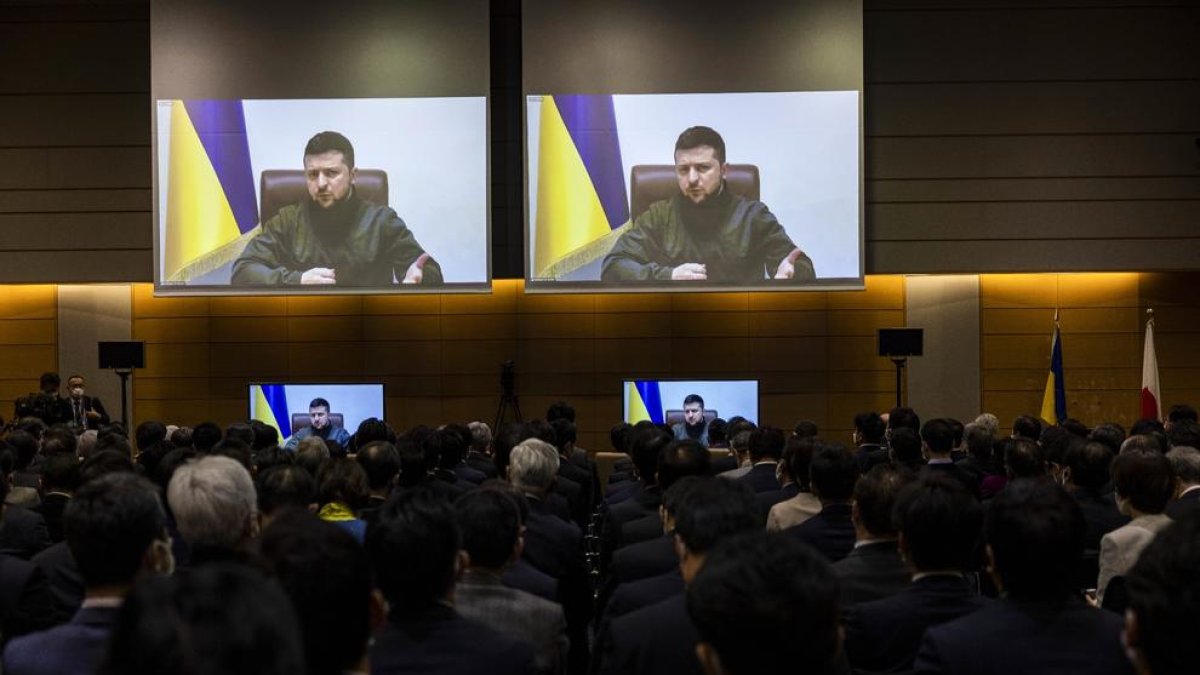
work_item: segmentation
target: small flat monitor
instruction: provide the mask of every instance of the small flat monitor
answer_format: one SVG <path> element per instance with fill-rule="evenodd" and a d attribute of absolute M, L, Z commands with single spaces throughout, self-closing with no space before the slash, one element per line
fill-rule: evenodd
<path fill-rule="evenodd" d="M 311 426 L 310 404 L 320 398 L 328 402 L 330 423 L 345 429 L 348 433 L 353 434 L 361 422 L 369 418 L 384 419 L 385 398 L 383 383 L 352 384 L 342 383 L 253 383 L 249 385 L 249 419 L 261 421 L 279 430 L 281 447 L 294 433 L 307 426 Z"/>
<path fill-rule="evenodd" d="M 655 423 L 673 424 L 683 421 L 683 407 L 685 398 L 693 394 L 701 396 L 706 416 L 710 420 L 717 417 L 727 420 L 735 416 L 741 416 L 758 423 L 758 380 L 685 380 L 663 379 L 628 379 L 623 382 L 623 419 L 631 424 L 643 420 L 649 420 Z"/>
<path fill-rule="evenodd" d="M 878 333 L 878 352 L 880 356 L 897 357 L 921 356 L 923 352 L 923 328 L 879 328 Z"/>

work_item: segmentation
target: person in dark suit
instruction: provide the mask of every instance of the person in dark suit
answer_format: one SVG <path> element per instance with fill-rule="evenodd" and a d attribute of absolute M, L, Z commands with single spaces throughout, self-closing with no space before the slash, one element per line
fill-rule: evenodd
<path fill-rule="evenodd" d="M 853 455 L 840 445 L 827 445 L 816 449 L 810 465 L 810 483 L 812 491 L 819 500 L 822 508 L 819 513 L 800 524 L 783 531 L 816 548 L 832 563 L 842 559 L 853 549 L 855 541 L 855 530 L 851 520 L 853 491 L 859 475 L 859 466 Z"/>
<path fill-rule="evenodd" d="M 724 449 L 727 453 L 715 455 L 710 466 L 710 472 L 714 476 L 724 472 L 738 469 L 738 459 L 730 450 L 728 434 L 728 423 L 722 418 L 717 417 L 710 421 L 708 429 L 710 449 Z"/>
<path fill-rule="evenodd" d="M 751 466 L 750 471 L 738 479 L 746 483 L 757 493 L 771 492 L 779 490 L 781 486 L 777 476 L 777 469 L 782 457 L 786 440 L 783 432 L 778 428 L 763 426 L 751 432 L 749 440 L 749 447 Z"/>
<path fill-rule="evenodd" d="M 1068 451 L 1066 459 L 1066 487 L 1081 508 L 1085 523 L 1084 550 L 1094 557 L 1098 555 L 1102 536 L 1128 523 L 1131 518 L 1120 513 L 1111 490 L 1109 466 L 1116 455 L 1107 446 L 1098 442 L 1077 443 Z"/>
<path fill-rule="evenodd" d="M 79 482 L 79 463 L 75 455 L 55 454 L 46 458 L 42 468 L 43 494 L 41 503 L 32 510 L 41 515 L 45 521 L 49 538 L 52 543 L 60 542 L 64 539 L 62 522 L 63 512 Z"/>
<path fill-rule="evenodd" d="M 84 389 L 85 379 L 80 375 L 74 374 L 67 378 L 67 389 L 68 395 L 65 400 L 71 411 L 73 425 L 78 428 L 85 429 L 98 429 L 110 423 L 110 418 L 102 403 L 98 397 L 86 395 Z"/>
<path fill-rule="evenodd" d="M 1004 598 L 987 607 L 927 630 L 914 665 L 918 673 L 1031 674 L 1071 673 L 1124 674 L 1134 672 L 1120 643 L 1123 621 L 1119 615 L 1089 606 L 1078 597 L 1074 585 L 1076 565 L 1083 548 L 1084 523 L 1081 509 L 1061 487 L 1049 481 L 1020 479 L 1009 484 L 990 504 L 985 529 L 986 548 L 991 576 Z"/>
<path fill-rule="evenodd" d="M 370 566 L 365 551 L 349 532 L 336 524 L 321 520 L 306 509 L 292 507 L 273 519 L 258 542 L 258 550 L 266 568 L 277 580 L 293 606 L 299 623 L 308 673 L 365 672 L 368 641 L 372 632 L 382 624 L 385 615 L 382 603 L 373 592 Z"/>
<path fill-rule="evenodd" d="M 558 476 L 579 485 L 580 489 L 575 501 L 572 515 L 575 522 L 586 528 L 591 516 L 595 493 L 594 490 L 595 478 L 587 468 L 580 466 L 572 461 L 577 433 L 574 422 L 560 418 L 550 424 L 555 433 L 555 446 L 560 458 Z"/>
<path fill-rule="evenodd" d="M 923 451 L 922 441 L 918 433 L 907 427 L 899 427 L 890 430 L 889 445 L 889 457 L 892 462 L 906 467 L 920 475 L 926 463 Z"/>
<path fill-rule="evenodd" d="M 664 494 L 663 503 L 667 491 L 680 479 L 687 476 L 708 475 L 710 465 L 710 454 L 704 446 L 692 439 L 677 440 L 672 441 L 660 452 L 656 466 L 655 475 L 656 487 Z M 664 532 L 664 525 L 661 508 L 638 519 L 623 523 L 618 541 L 619 547 L 659 538 Z"/>
<path fill-rule="evenodd" d="M 892 517 L 893 508 L 900 491 L 915 478 L 907 469 L 896 465 L 885 464 L 874 467 L 858 480 L 854 489 L 854 500 L 851 519 L 855 530 L 856 540 L 853 550 L 844 558 L 834 564 L 833 569 L 840 582 L 842 608 L 885 597 L 907 588 L 910 582 L 910 573 L 898 550 L 896 529 Z"/>
<path fill-rule="evenodd" d="M 486 423 L 479 421 L 473 421 L 467 425 L 472 435 L 471 443 L 465 461 L 469 466 L 483 473 L 489 478 L 498 478 L 498 473 L 491 454 L 493 438 L 491 429 Z"/>
<path fill-rule="evenodd" d="M 845 649 L 849 662 L 857 673 L 898 673 L 911 671 L 925 630 L 985 607 L 988 600 L 978 595 L 964 575 L 976 568 L 976 556 L 982 523 L 982 510 L 979 504 L 958 482 L 942 476 L 935 476 L 908 485 L 896 500 L 894 515 L 904 556 L 910 565 L 914 580 L 911 585 L 890 596 L 851 607 L 845 613 Z"/>
<path fill-rule="evenodd" d="M 455 504 L 455 512 L 462 535 L 462 545 L 468 556 L 468 565 L 455 590 L 455 607 L 464 617 L 478 621 L 501 633 L 529 643 L 534 647 L 534 667 L 536 672 L 549 675 L 564 672 L 567 659 L 568 644 L 564 614 L 561 605 L 507 586 L 502 581 L 503 570 L 520 555 L 523 543 L 520 533 L 521 522 L 519 508 L 504 490 L 485 488 L 460 497 Z"/>
<path fill-rule="evenodd" d="M 687 610 L 699 636 L 695 652 L 705 672 L 711 675 L 782 675 L 786 673 L 821 673 L 830 670 L 837 656 L 839 641 L 837 583 L 826 560 L 812 549 L 783 534 L 761 532 L 729 540 L 715 548 L 687 590 Z"/>
<path fill-rule="evenodd" d="M 966 456 L 962 459 L 956 461 L 956 466 L 970 474 L 973 481 L 981 484 L 981 498 L 991 498 L 994 494 L 982 492 L 983 481 L 990 476 L 1003 475 L 1003 468 L 996 458 L 994 450 L 995 441 L 989 428 L 984 425 L 972 421 L 964 426 L 964 436 L 966 448 Z"/>
<path fill-rule="evenodd" d="M 385 440 L 369 441 L 358 448 L 355 458 L 366 474 L 369 493 L 364 507 L 359 510 L 359 518 L 369 522 L 377 511 L 386 501 L 395 486 L 400 469 L 400 461 L 399 454 L 394 444 Z"/>
<path fill-rule="evenodd" d="M 687 613 L 685 594 L 679 593 L 672 597 L 629 613 L 613 621 L 607 637 L 601 636 L 601 673 L 618 673 L 635 675 L 684 674 L 701 672 L 695 649 L 700 636 Z M 741 482 L 709 477 L 698 477 L 682 496 L 675 524 L 676 550 L 679 556 L 679 568 L 685 585 L 690 584 L 704 565 L 709 553 L 719 542 L 741 533 L 752 532 L 761 528 L 754 510 L 753 492 Z"/>
<path fill-rule="evenodd" d="M 148 481 L 131 473 L 114 473 L 90 481 L 74 496 L 64 514 L 66 540 L 82 576 L 86 590 L 82 606 L 69 623 L 10 641 L 3 652 L 3 671 L 10 674 L 79 672 L 94 669 L 99 663 L 116 619 L 119 605 L 139 574 L 169 573 L 173 568 L 170 539 L 166 529 L 166 516 L 155 486 Z"/>
<path fill-rule="evenodd" d="M 864 473 L 875 465 L 887 463 L 889 461 L 887 448 L 883 445 L 886 429 L 886 424 L 880 415 L 872 410 L 855 414 L 853 440 L 856 446 L 855 457 L 860 466 L 860 470 Z"/>
<path fill-rule="evenodd" d="M 778 489 L 757 493 L 755 497 L 756 507 L 763 522 L 767 522 L 770 514 L 775 505 L 793 498 L 801 492 L 800 484 L 792 472 L 792 468 L 794 461 L 794 454 L 799 451 L 799 445 L 805 437 L 792 436 L 787 439 L 782 458 L 776 468 L 777 481 L 779 485 Z"/>
<path fill-rule="evenodd" d="M 927 463 L 920 473 L 922 477 L 937 473 L 941 473 L 961 482 L 972 494 L 979 496 L 980 486 L 974 475 L 955 464 L 951 456 L 954 445 L 954 431 L 943 419 L 934 419 L 926 422 L 920 432 Z"/>
<path fill-rule="evenodd" d="M 1200 624 L 1195 620 L 1200 614 L 1200 535 L 1200 512 L 1190 511 L 1163 530 L 1145 550 L 1127 577 L 1129 603 L 1123 639 L 1139 675 L 1159 675 L 1194 672 L 1200 660 Z"/>
<path fill-rule="evenodd" d="M 1180 519 L 1187 513 L 1191 511 L 1200 511 L 1200 449 L 1188 446 L 1176 446 L 1166 456 L 1170 460 L 1176 476 L 1176 498 L 1169 503 L 1166 511 L 1167 515 L 1176 520 Z"/>
<path fill-rule="evenodd" d="M 480 623 L 463 617 L 452 607 L 457 577 L 466 564 L 466 554 L 461 551 L 461 535 L 452 507 L 425 487 L 397 494 L 382 509 L 367 535 L 367 550 L 379 588 L 391 608 L 386 624 L 377 632 L 369 652 L 371 668 L 374 674 L 404 673 L 489 674 L 532 672 L 533 648 L 529 644 L 504 635 Z"/>

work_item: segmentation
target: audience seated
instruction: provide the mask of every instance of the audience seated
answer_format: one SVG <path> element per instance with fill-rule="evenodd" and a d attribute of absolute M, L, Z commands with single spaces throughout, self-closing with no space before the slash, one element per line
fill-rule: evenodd
<path fill-rule="evenodd" d="M 119 472 L 91 480 L 78 491 L 64 512 L 64 528 L 67 545 L 81 575 L 85 590 L 82 606 L 69 623 L 11 640 L 3 651 L 3 671 L 10 675 L 94 672 L 102 657 L 124 598 L 138 574 L 171 574 L 173 564 L 165 514 L 156 488 L 148 481 L 129 473 Z"/>
<path fill-rule="evenodd" d="M 925 630 L 982 608 L 989 601 L 979 596 L 966 574 L 975 570 L 982 522 L 982 508 L 962 485 L 946 476 L 932 476 L 908 485 L 898 497 L 892 516 L 900 538 L 900 548 L 912 575 L 912 583 L 894 595 L 848 608 L 845 617 L 846 635 L 845 652 L 855 672 L 872 673 L 897 673 L 911 671 Z"/>
<path fill-rule="evenodd" d="M 695 652 L 704 672 L 710 675 L 773 675 L 832 672 L 839 645 L 837 585 L 826 561 L 812 549 L 783 534 L 757 533 L 728 540 L 715 548 L 688 588 L 686 606 L 697 637 Z"/>
<path fill-rule="evenodd" d="M 859 475 L 859 466 L 853 455 L 840 445 L 823 446 L 816 450 L 810 465 L 810 483 L 813 493 L 821 503 L 821 511 L 802 523 L 783 531 L 818 549 L 831 563 L 846 558 L 855 545 L 855 529 L 851 519 L 854 487 Z"/>
<path fill-rule="evenodd" d="M 1124 643 L 1139 675 L 1162 675 L 1194 672 L 1200 659 L 1200 584 L 1200 513 L 1191 511 L 1164 529 L 1146 549 L 1128 575 L 1129 610 L 1125 616 Z"/>
<path fill-rule="evenodd" d="M 235 460 L 221 456 L 206 456 L 176 468 L 167 490 L 167 500 L 179 531 L 189 548 L 189 566 L 194 567 L 212 562 L 244 560 L 246 544 L 258 534 L 257 498 L 252 480 L 246 468 Z"/>
<path fill-rule="evenodd" d="M 657 489 L 664 495 L 676 481 L 686 476 L 709 475 L 710 454 L 706 448 L 694 439 L 671 440 L 661 451 L 656 465 L 655 480 Z M 661 504 L 660 508 L 637 519 L 623 523 L 616 545 L 622 547 L 663 537 L 664 527 Z"/>
<path fill-rule="evenodd" d="M 857 413 L 854 419 L 853 441 L 856 447 L 855 456 L 860 465 L 860 470 L 864 473 L 877 464 L 883 464 L 889 462 L 887 449 L 883 444 L 886 431 L 886 424 L 880 415 L 873 411 Z"/>
<path fill-rule="evenodd" d="M 809 478 L 812 455 L 819 441 L 813 437 L 794 437 L 788 440 L 784 455 L 784 462 L 788 468 L 788 473 L 795 480 L 796 492 L 790 497 L 771 506 L 767 519 L 767 529 L 771 531 L 783 530 L 802 523 L 822 510 L 820 502 L 812 492 Z"/>
<path fill-rule="evenodd" d="M 499 632 L 531 644 L 534 649 L 534 668 L 537 673 L 550 674 L 565 672 L 568 643 L 564 613 L 561 605 L 503 584 L 503 571 L 520 556 L 523 546 L 519 508 L 512 498 L 502 490 L 488 488 L 467 493 L 456 501 L 455 510 L 459 527 L 462 533 L 462 548 L 468 553 L 466 567 L 455 590 L 455 608 L 464 617 L 478 621 Z"/>
<path fill-rule="evenodd" d="M 1195 447 L 1183 446 L 1176 446 L 1167 454 L 1176 478 L 1175 498 L 1167 505 L 1166 514 L 1173 519 L 1181 519 L 1186 512 L 1200 510 L 1200 450 Z"/>
<path fill-rule="evenodd" d="M 785 444 L 785 436 L 779 428 L 763 426 L 751 432 L 748 441 L 748 445 L 751 467 L 750 471 L 738 479 L 746 483 L 756 493 L 773 492 L 781 489 L 777 474 L 777 468 L 782 456 Z"/>
<path fill-rule="evenodd" d="M 854 488 L 851 519 L 855 534 L 855 545 L 847 556 L 832 566 L 840 582 L 840 599 L 843 608 L 892 595 L 906 588 L 910 582 L 910 573 L 900 556 L 892 511 L 898 496 L 903 488 L 914 479 L 914 475 L 902 466 L 884 464 L 874 467 L 859 479 Z"/>
<path fill-rule="evenodd" d="M 906 427 L 899 427 L 894 429 L 889 428 L 889 456 L 893 462 L 901 465 L 918 474 L 922 471 L 925 465 L 925 459 L 923 449 L 923 443 L 918 432 Z"/>
<path fill-rule="evenodd" d="M 389 605 L 388 621 L 376 634 L 369 653 L 372 674 L 413 673 L 459 675 L 502 675 L 506 673 L 529 673 L 533 665 L 534 651 L 530 644 L 508 637 L 480 623 L 463 617 L 452 606 L 457 580 L 467 563 L 453 507 L 427 486 L 399 493 L 385 504 L 367 534 L 367 550 L 375 571 L 377 585 Z M 514 459 L 523 454 L 517 448 Z"/>
<path fill-rule="evenodd" d="M 926 422 L 920 431 L 926 463 L 920 472 L 920 476 L 925 477 L 935 474 L 944 474 L 960 482 L 974 495 L 979 496 L 980 486 L 973 474 L 955 463 L 951 456 L 954 446 L 954 433 L 952 427 L 943 419 L 934 419 Z"/>
<path fill-rule="evenodd" d="M 491 455 L 493 438 L 491 429 L 486 423 L 479 421 L 474 421 L 467 425 L 472 435 L 468 452 L 465 461 L 470 467 L 482 473 L 488 478 L 495 478 L 499 475 Z"/>
<path fill-rule="evenodd" d="M 293 608 L 277 584 L 250 567 L 216 563 L 173 578 L 148 579 L 138 583 L 119 613 L 107 654 L 98 672 L 102 675 L 156 675 L 164 673 L 183 673 L 189 675 L 289 675 L 306 671 L 302 637 Z"/>
<path fill-rule="evenodd" d="M 1111 488 L 1109 468 L 1116 453 L 1102 443 L 1090 441 L 1074 445 L 1068 452 L 1065 479 L 1065 485 L 1082 510 L 1085 523 L 1085 554 L 1099 556 L 1101 537 L 1128 523 L 1130 518 L 1119 511 Z"/>
<path fill-rule="evenodd" d="M 318 517 L 322 520 L 332 523 L 348 531 L 360 545 L 365 539 L 366 522 L 358 517 L 359 511 L 367 504 L 370 493 L 367 475 L 360 462 L 347 458 L 334 459 L 323 467 L 318 477 Z"/>
<path fill-rule="evenodd" d="M 1103 605 L 1109 584 L 1117 577 L 1123 577 L 1136 562 L 1142 551 L 1154 538 L 1156 534 L 1170 523 L 1170 517 L 1163 513 L 1175 490 L 1175 479 L 1170 462 L 1162 453 L 1131 450 L 1121 453 L 1112 463 L 1111 471 L 1118 507 L 1121 513 L 1132 518 L 1129 523 L 1104 535 L 1101 541 L 1097 587 L 1097 598 Z"/>
<path fill-rule="evenodd" d="M 1080 508 L 1061 487 L 1047 480 L 1017 479 L 991 502 L 984 529 L 989 568 L 1003 599 L 962 617 L 927 629 L 915 663 L 916 673 L 976 673 L 984 675 L 1083 673 L 1132 673 L 1120 642 L 1122 620 L 1118 615 L 1088 606 L 1077 594 L 1074 583 L 1076 565 L 1083 548 L 1084 523 Z"/>
<path fill-rule="evenodd" d="M 291 602 L 299 623 L 308 675 L 338 675 L 348 672 L 367 672 L 366 654 L 370 636 L 385 620 L 381 599 L 373 593 L 370 565 L 365 551 L 352 534 L 332 523 L 323 522 L 305 508 L 286 508 L 272 520 L 258 541 L 258 552 L 266 569 L 278 582 Z"/>

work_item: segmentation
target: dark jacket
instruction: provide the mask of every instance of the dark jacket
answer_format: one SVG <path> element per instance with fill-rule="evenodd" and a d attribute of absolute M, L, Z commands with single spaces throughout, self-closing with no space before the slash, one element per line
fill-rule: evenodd
<path fill-rule="evenodd" d="M 896 540 L 874 542 L 857 546 L 844 558 L 832 566 L 839 580 L 842 608 L 890 596 L 908 587 L 911 581 L 911 573 L 899 554 Z"/>
<path fill-rule="evenodd" d="M 481 623 L 464 618 L 451 607 L 438 605 L 415 616 L 399 618 L 394 616 L 376 633 L 369 655 L 372 675 L 403 673 L 427 675 L 515 675 L 533 672 L 533 645 L 501 634 Z"/>
<path fill-rule="evenodd" d="M 855 543 L 855 531 L 851 519 L 852 505 L 841 503 L 825 505 L 818 514 L 800 524 L 783 531 L 814 547 L 831 562 L 837 562 L 850 553 Z"/>

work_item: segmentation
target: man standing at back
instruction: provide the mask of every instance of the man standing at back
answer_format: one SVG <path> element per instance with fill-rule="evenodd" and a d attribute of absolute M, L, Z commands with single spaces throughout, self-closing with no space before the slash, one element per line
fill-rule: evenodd
<path fill-rule="evenodd" d="M 617 241 L 603 262 L 601 276 L 604 281 L 656 281 L 693 280 L 750 284 L 761 283 L 767 278 L 809 280 L 815 277 L 811 260 L 792 241 L 784 229 L 763 203 L 734 195 L 725 182 L 727 171 L 725 142 L 719 133 L 709 127 L 697 126 L 684 130 L 675 143 L 674 160 L 679 192 L 669 199 L 653 203 Z"/>

